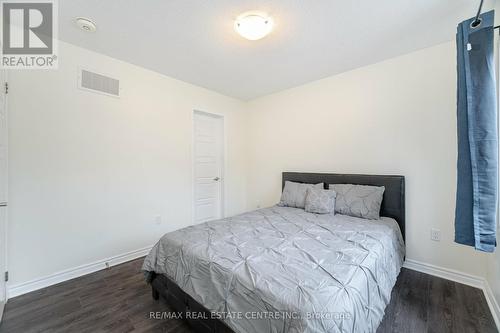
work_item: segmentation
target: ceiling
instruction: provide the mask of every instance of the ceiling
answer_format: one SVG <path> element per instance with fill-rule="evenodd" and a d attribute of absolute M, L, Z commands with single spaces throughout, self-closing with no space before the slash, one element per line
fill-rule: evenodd
<path fill-rule="evenodd" d="M 474 0 L 317 0 L 237 0 L 65 0 L 59 2 L 60 38 L 64 41 L 93 50 L 226 95 L 245 100 L 251 99 L 413 51 L 454 39 L 457 22 L 475 15 L 479 2 Z M 233 31 L 233 21 L 239 14 L 249 10 L 260 10 L 268 13 L 274 18 L 275 27 L 272 33 L 261 41 L 247 41 Z M 96 33 L 87 33 L 78 29 L 73 20 L 79 16 L 89 17 L 96 22 L 98 29 Z M 492 8 L 494 0 L 486 0 L 484 9 Z"/>

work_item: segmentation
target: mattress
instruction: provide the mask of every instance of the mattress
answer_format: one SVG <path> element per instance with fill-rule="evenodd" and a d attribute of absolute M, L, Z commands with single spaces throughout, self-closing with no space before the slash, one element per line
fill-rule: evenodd
<path fill-rule="evenodd" d="M 382 319 L 404 259 L 404 243 L 397 222 L 392 219 L 369 220 L 342 215 L 321 215 L 308 213 L 301 209 L 275 206 L 220 220 L 207 222 L 168 233 L 161 238 L 144 260 L 143 271 L 165 275 L 175 282 L 180 288 L 213 313 L 214 317 L 221 319 L 236 332 L 375 332 Z"/>

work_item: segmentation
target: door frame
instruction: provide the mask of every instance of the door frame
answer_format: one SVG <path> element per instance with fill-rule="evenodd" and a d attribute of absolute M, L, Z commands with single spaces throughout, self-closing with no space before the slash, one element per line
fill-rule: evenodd
<path fill-rule="evenodd" d="M 5 272 L 1 272 L 0 273 L 0 278 L 4 280 L 4 275 L 8 270 L 9 265 L 8 258 L 8 240 L 9 218 L 8 203 L 9 199 L 8 192 L 8 175 L 9 165 L 8 160 L 9 152 L 9 148 L 8 141 L 9 143 L 8 128 L 9 117 L 8 110 L 8 94 L 4 91 L 5 88 L 2 81 L 1 93 L 4 94 L 4 101 L 3 105 L 5 113 L 6 129 L 7 133 L 6 134 L 5 142 L 6 148 L 5 152 L 7 157 L 7 163 L 5 172 L 7 173 L 5 187 L 6 185 L 6 197 L 7 205 L 5 208 L 5 220 L 4 249 L 0 249 L 1 250 L 5 250 L 4 252 Z M 8 281 L 5 281 L 4 285 L 5 289 L 5 302 L 1 305 L 0 310 L 0 325 L 2 320 L 4 308 L 9 298 L 8 289 Z M 4 69 L 0 69 L 4 74 L 5 83 L 8 83 L 8 70 Z"/>
<path fill-rule="evenodd" d="M 195 223 L 196 198 L 195 196 L 196 190 L 195 173 L 195 133 L 194 129 L 195 123 L 195 115 L 199 115 L 206 116 L 218 119 L 223 122 L 221 128 L 222 132 L 221 137 L 222 137 L 221 161 L 221 173 L 219 185 L 220 193 L 220 218 L 225 218 L 225 181 L 226 159 L 226 123 L 224 114 L 212 112 L 203 111 L 199 109 L 193 109 L 191 116 L 191 142 L 192 140 L 191 149 L 191 163 L 192 173 L 191 177 L 192 187 L 192 195 L 191 193 L 192 200 L 191 209 L 192 215 L 191 220 L 191 224 Z"/>

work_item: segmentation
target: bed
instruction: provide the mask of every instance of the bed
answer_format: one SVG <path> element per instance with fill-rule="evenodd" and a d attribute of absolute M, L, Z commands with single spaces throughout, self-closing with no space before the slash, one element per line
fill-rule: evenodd
<path fill-rule="evenodd" d="M 352 175 L 284 172 L 283 187 L 286 181 L 313 184 L 322 182 L 326 184 L 353 184 L 386 186 L 380 212 L 383 217 L 379 220 L 370 220 L 338 214 L 311 214 L 299 208 L 273 206 L 232 217 L 191 226 L 164 235 L 145 259 L 143 269 L 152 288 L 154 298 L 164 297 L 173 309 L 182 315 L 197 332 L 375 332 L 382 318 L 405 256 L 404 237 L 405 225 L 404 176 Z"/>

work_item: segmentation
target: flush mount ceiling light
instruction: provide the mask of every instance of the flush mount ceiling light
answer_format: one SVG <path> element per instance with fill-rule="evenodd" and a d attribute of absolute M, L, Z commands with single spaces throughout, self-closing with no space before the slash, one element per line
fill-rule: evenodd
<path fill-rule="evenodd" d="M 235 31 L 239 33 L 243 37 L 249 40 L 258 40 L 264 37 L 269 34 L 272 30 L 273 26 L 273 22 L 272 18 L 266 15 L 261 13 L 252 12 L 248 12 L 239 16 L 236 20 L 234 26 Z"/>
<path fill-rule="evenodd" d="M 96 31 L 96 27 L 95 23 L 91 20 L 87 18 L 82 17 L 78 17 L 75 21 L 77 26 L 81 29 L 87 32 L 94 32 Z"/>

